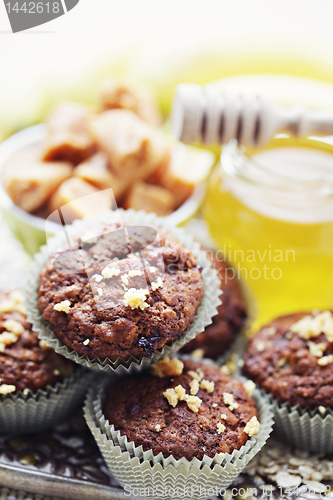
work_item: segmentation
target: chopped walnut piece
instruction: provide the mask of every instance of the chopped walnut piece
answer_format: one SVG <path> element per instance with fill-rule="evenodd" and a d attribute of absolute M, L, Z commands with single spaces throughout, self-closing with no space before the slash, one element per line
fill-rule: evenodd
<path fill-rule="evenodd" d="M 122 275 L 121 278 L 122 283 L 126 286 L 128 286 L 129 282 L 128 278 L 128 274 L 126 273 Z"/>
<path fill-rule="evenodd" d="M 201 369 L 197 369 L 196 371 L 190 370 L 188 373 L 191 377 L 199 381 L 199 382 L 203 379 L 204 375 Z"/>
<path fill-rule="evenodd" d="M 124 302 L 125 306 L 129 306 L 132 308 L 130 309 L 135 309 L 139 308 L 143 310 L 149 307 L 149 304 L 146 303 L 146 297 L 149 293 L 149 291 L 145 289 L 140 289 L 130 288 L 124 295 Z"/>
<path fill-rule="evenodd" d="M 110 267 L 112 268 L 106 267 L 102 270 L 102 275 L 105 279 L 109 279 L 113 277 L 114 276 L 118 276 L 120 273 L 120 269 L 116 267 Z"/>
<path fill-rule="evenodd" d="M 256 390 L 256 385 L 252 380 L 248 380 L 244 385 L 244 388 L 247 394 L 251 397 L 253 395 L 255 388 Z"/>
<path fill-rule="evenodd" d="M 323 357 L 318 359 L 317 363 L 321 366 L 327 366 L 329 364 L 333 363 L 333 355 L 326 355 L 328 356 L 323 356 Z"/>
<path fill-rule="evenodd" d="M 151 371 L 153 375 L 160 378 L 182 375 L 184 366 L 183 362 L 176 358 L 171 359 L 171 361 L 169 357 L 165 357 L 156 363 L 151 366 Z"/>
<path fill-rule="evenodd" d="M 225 404 L 229 407 L 230 411 L 234 411 L 233 410 L 238 408 L 239 406 L 239 405 L 235 400 L 233 394 L 224 392 L 226 393 L 223 393 L 223 399 Z"/>
<path fill-rule="evenodd" d="M 263 333 L 271 336 L 275 335 L 277 333 L 277 329 L 274 327 L 268 327 L 263 330 Z"/>
<path fill-rule="evenodd" d="M 202 359 L 204 357 L 204 353 L 203 349 L 198 348 L 200 349 L 195 349 L 190 355 L 191 359 Z"/>
<path fill-rule="evenodd" d="M 175 387 L 175 391 L 177 395 L 179 401 L 186 401 L 187 395 L 186 396 L 186 391 L 182 385 L 179 385 Z"/>
<path fill-rule="evenodd" d="M 164 397 L 168 400 L 168 402 L 172 407 L 176 407 L 178 403 L 178 397 L 174 388 L 169 388 L 163 393 Z"/>
<path fill-rule="evenodd" d="M 265 342 L 261 341 L 257 343 L 257 349 L 259 352 L 263 352 L 265 349 Z"/>
<path fill-rule="evenodd" d="M 151 285 L 152 290 L 154 291 L 163 286 L 163 282 L 161 278 L 159 277 L 158 277 L 156 282 L 152 282 Z"/>
<path fill-rule="evenodd" d="M 131 277 L 142 276 L 142 272 L 139 270 L 131 270 L 128 272 L 128 276 Z"/>
<path fill-rule="evenodd" d="M 320 336 L 323 332 L 329 342 L 333 342 L 333 317 L 331 311 L 325 311 L 314 316 L 306 316 L 291 326 L 290 329 L 292 333 L 296 333 L 302 338 L 306 340 Z"/>
<path fill-rule="evenodd" d="M 215 387 L 215 383 L 206 379 L 203 379 L 200 384 L 200 388 L 207 391 L 208 393 L 212 393 L 213 392 Z"/>
<path fill-rule="evenodd" d="M 202 400 L 196 396 L 188 395 L 186 395 L 186 400 L 188 408 L 195 413 L 197 413 L 198 412 L 202 402 Z"/>
<path fill-rule="evenodd" d="M 320 358 L 322 357 L 327 347 L 326 343 L 316 343 L 312 341 L 308 341 L 307 344 L 309 349 L 312 356 Z"/>
<path fill-rule="evenodd" d="M 192 381 L 190 383 L 190 389 L 191 395 L 196 395 L 198 393 L 199 389 L 199 381 L 196 379 L 192 379 Z"/>
<path fill-rule="evenodd" d="M 6 395 L 12 393 L 16 391 L 16 386 L 12 385 L 2 384 L 0 386 L 0 394 L 2 395 Z"/>
<path fill-rule="evenodd" d="M 254 436 L 255 435 L 259 432 L 260 424 L 256 416 L 253 416 L 244 429 L 244 432 L 250 437 Z"/>
<path fill-rule="evenodd" d="M 59 312 L 65 312 L 67 315 L 70 311 L 71 307 L 71 303 L 69 300 L 65 300 L 57 304 L 55 304 L 54 309 L 55 310 Z"/>
<path fill-rule="evenodd" d="M 217 426 L 217 433 L 220 434 L 224 432 L 226 428 L 226 426 L 224 424 L 220 423 L 218 423 Z"/>
<path fill-rule="evenodd" d="M 3 326 L 7 331 L 12 333 L 16 335 L 21 335 L 24 333 L 25 329 L 23 325 L 19 322 L 15 320 L 11 319 L 7 319 L 3 324 Z"/>

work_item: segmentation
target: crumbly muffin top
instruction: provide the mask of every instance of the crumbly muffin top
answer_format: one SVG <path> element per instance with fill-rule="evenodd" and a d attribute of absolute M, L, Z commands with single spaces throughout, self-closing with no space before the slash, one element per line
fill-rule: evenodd
<path fill-rule="evenodd" d="M 264 327 L 251 339 L 244 358 L 244 372 L 260 386 L 279 400 L 288 402 L 292 405 L 314 408 L 322 406 L 333 408 L 333 317 L 330 311 L 319 312 L 315 311 L 311 313 L 302 312 L 280 317 Z"/>
<path fill-rule="evenodd" d="M 104 408 L 104 414 L 111 424 L 137 446 L 142 445 L 144 452 L 151 449 L 155 456 L 161 452 L 166 457 L 172 455 L 176 460 L 184 457 L 189 461 L 196 457 L 201 460 L 206 455 L 213 458 L 217 454 L 229 453 L 245 444 L 249 438 L 257 433 L 259 429 L 258 414 L 255 403 L 240 382 L 223 373 L 215 366 L 202 362 L 171 360 L 165 358 L 152 367 L 152 373 L 123 379 L 109 391 Z"/>
<path fill-rule="evenodd" d="M 52 386 L 72 374 L 74 369 L 74 364 L 56 353 L 38 340 L 38 333 L 32 331 L 31 326 L 27 321 L 24 313 L 25 308 L 22 302 L 22 293 L 18 291 L 0 293 L 0 394 L 5 395 L 21 391 L 25 392 L 30 391 L 35 392 L 39 389 L 44 389 L 48 386 Z"/>
<path fill-rule="evenodd" d="M 237 279 L 233 270 L 225 261 L 212 251 L 207 250 L 207 257 L 211 260 L 213 267 L 217 270 L 221 285 L 222 294 L 221 298 L 222 302 L 218 308 L 217 314 L 213 319 L 212 324 L 206 327 L 205 331 L 197 336 L 190 342 L 184 346 L 183 352 L 189 353 L 195 350 L 200 350 L 202 355 L 207 358 L 215 359 L 222 354 L 242 328 L 247 316 L 247 309 L 245 301 Z"/>
<path fill-rule="evenodd" d="M 72 251 L 56 253 L 41 273 L 39 289 L 39 307 L 44 319 L 51 323 L 53 331 L 64 344 L 89 358 L 110 359 L 150 356 L 159 349 L 177 339 L 192 323 L 203 294 L 204 287 L 200 269 L 197 265 L 196 257 L 165 230 L 142 226 L 121 225 L 116 223 L 108 223 L 100 226 L 84 234 Z"/>

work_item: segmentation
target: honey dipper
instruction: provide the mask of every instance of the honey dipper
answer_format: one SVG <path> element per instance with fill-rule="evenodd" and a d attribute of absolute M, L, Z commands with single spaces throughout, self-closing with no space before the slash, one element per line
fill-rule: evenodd
<path fill-rule="evenodd" d="M 237 139 L 238 144 L 263 146 L 276 134 L 283 131 L 289 132 L 298 137 L 314 134 L 327 135 L 333 134 L 333 111 L 323 110 L 314 110 L 301 106 L 284 107 L 278 106 L 262 96 L 224 93 L 221 89 L 209 85 L 202 87 L 197 84 L 182 84 L 177 86 L 173 102 L 171 117 L 173 131 L 177 139 L 187 143 L 202 142 L 206 144 L 218 143 L 223 144 L 227 143 L 232 139 Z"/>

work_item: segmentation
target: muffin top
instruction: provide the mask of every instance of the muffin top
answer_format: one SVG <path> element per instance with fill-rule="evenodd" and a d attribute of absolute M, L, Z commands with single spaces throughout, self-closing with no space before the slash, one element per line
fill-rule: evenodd
<path fill-rule="evenodd" d="M 122 226 L 115 222 L 94 227 L 94 234 L 88 230 L 77 242 L 73 250 L 55 253 L 40 275 L 39 294 L 39 307 L 44 319 L 50 322 L 53 331 L 64 344 L 89 358 L 110 359 L 150 356 L 157 350 L 179 338 L 192 322 L 204 292 L 204 285 L 196 256 L 164 230 L 145 226 Z"/>
<path fill-rule="evenodd" d="M 277 318 L 258 332 L 251 340 L 247 349 L 244 360 L 244 372 L 264 389 L 279 400 L 289 402 L 292 406 L 296 405 L 313 408 L 321 406 L 333 408 L 333 317 L 330 311 L 319 312 L 315 311 L 311 313 L 301 312 Z"/>
<path fill-rule="evenodd" d="M 247 316 L 247 310 L 245 301 L 240 288 L 239 283 L 232 268 L 214 252 L 207 250 L 206 252 L 207 256 L 211 261 L 218 274 L 221 283 L 222 297 L 221 295 L 222 302 L 218 308 L 218 313 L 213 319 L 212 324 L 206 327 L 205 331 L 197 336 L 190 342 L 184 346 L 183 351 L 187 353 L 199 349 L 204 357 L 215 359 L 222 354 L 244 325 L 245 320 Z"/>
<path fill-rule="evenodd" d="M 74 364 L 56 353 L 46 346 L 41 345 L 37 333 L 32 331 L 31 326 L 27 321 L 24 312 L 25 308 L 22 302 L 22 293 L 18 291 L 0 293 L 0 395 L 20 392 L 24 393 L 28 391 L 35 392 L 40 389 L 44 389 L 48 386 L 52 386 L 61 381 L 72 374 L 74 369 Z"/>
<path fill-rule="evenodd" d="M 172 456 L 177 460 L 183 457 L 190 461 L 195 457 L 201 460 L 206 455 L 212 458 L 217 454 L 231 453 L 235 449 L 239 449 L 246 443 L 250 436 L 255 435 L 259 429 L 258 414 L 255 403 L 240 382 L 223 373 L 216 367 L 206 363 L 187 360 L 183 362 L 177 359 L 165 358 L 151 367 L 151 373 L 123 379 L 109 391 L 104 408 L 104 414 L 111 424 L 137 446 L 142 445 L 144 451 L 152 450 L 154 455 L 162 453 L 164 457 Z"/>

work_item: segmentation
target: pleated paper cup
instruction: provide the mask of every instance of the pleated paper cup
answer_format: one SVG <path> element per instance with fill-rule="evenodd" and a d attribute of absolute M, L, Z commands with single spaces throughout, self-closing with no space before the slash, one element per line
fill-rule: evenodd
<path fill-rule="evenodd" d="M 106 395 L 113 382 L 105 381 L 97 392 L 92 389 L 88 390 L 84 411 L 87 423 L 99 447 L 107 465 L 111 473 L 124 488 L 125 492 L 153 500 L 171 500 L 177 498 L 192 500 L 198 500 L 221 494 L 235 480 L 250 461 L 264 446 L 272 430 L 273 422 L 273 416 L 268 398 L 256 389 L 253 395 L 259 412 L 260 426 L 259 434 L 250 438 L 240 450 L 236 450 L 231 454 L 217 455 L 213 458 L 206 456 L 202 460 L 196 459 L 189 461 L 184 458 L 177 460 L 171 456 L 164 459 L 162 452 L 155 457 L 151 451 L 143 451 L 142 446 L 136 447 L 134 442 L 130 442 L 105 419 L 102 409 Z"/>
<path fill-rule="evenodd" d="M 42 432 L 67 419 L 71 414 L 82 402 L 92 378 L 92 374 L 88 370 L 78 367 L 72 376 L 67 378 L 53 386 L 49 386 L 44 390 L 38 390 L 35 394 L 30 391 L 25 394 L 22 392 L 12 395 L 10 394 L 0 397 L 0 429 L 1 433 L 12 434 L 25 434 L 38 432 Z"/>
<path fill-rule="evenodd" d="M 274 431 L 282 440 L 287 442 L 297 448 L 313 452 L 326 454 L 333 453 L 333 409 L 321 407 L 314 409 L 306 408 L 298 406 L 292 406 L 288 403 L 279 401 L 270 395 L 269 397 L 274 415 L 275 422 Z M 261 390 L 263 395 L 266 391 Z"/>
<path fill-rule="evenodd" d="M 97 369 L 110 373 L 125 374 L 141 371 L 165 356 L 171 356 L 200 333 L 212 322 L 212 318 L 217 314 L 217 308 L 221 302 L 219 298 L 221 294 L 220 283 L 216 271 L 212 268 L 211 263 L 207 258 L 205 252 L 200 249 L 200 245 L 188 234 L 182 229 L 173 226 L 164 218 L 141 211 L 118 209 L 96 217 L 75 221 L 72 225 L 67 227 L 67 232 L 70 238 L 78 237 L 95 224 L 106 222 L 121 221 L 125 223 L 137 224 L 141 226 L 153 226 L 163 228 L 173 236 L 188 249 L 192 251 L 197 257 L 198 265 L 202 267 L 202 277 L 204 285 L 204 294 L 193 321 L 179 339 L 164 347 L 150 357 L 143 356 L 139 359 L 131 356 L 127 361 L 120 358 L 113 361 L 109 359 L 102 360 L 97 358 L 91 360 L 85 355 L 81 355 L 61 342 L 52 330 L 51 325 L 44 321 L 38 307 L 38 299 L 39 277 L 42 270 L 50 259 L 50 251 L 61 248 L 65 242 L 65 235 L 60 234 L 48 241 L 48 245 L 41 248 L 40 252 L 34 257 L 26 283 L 25 290 L 25 296 L 27 308 L 27 316 L 33 327 L 34 331 L 38 332 L 39 338 L 58 353 L 75 362 L 88 368 Z"/>

